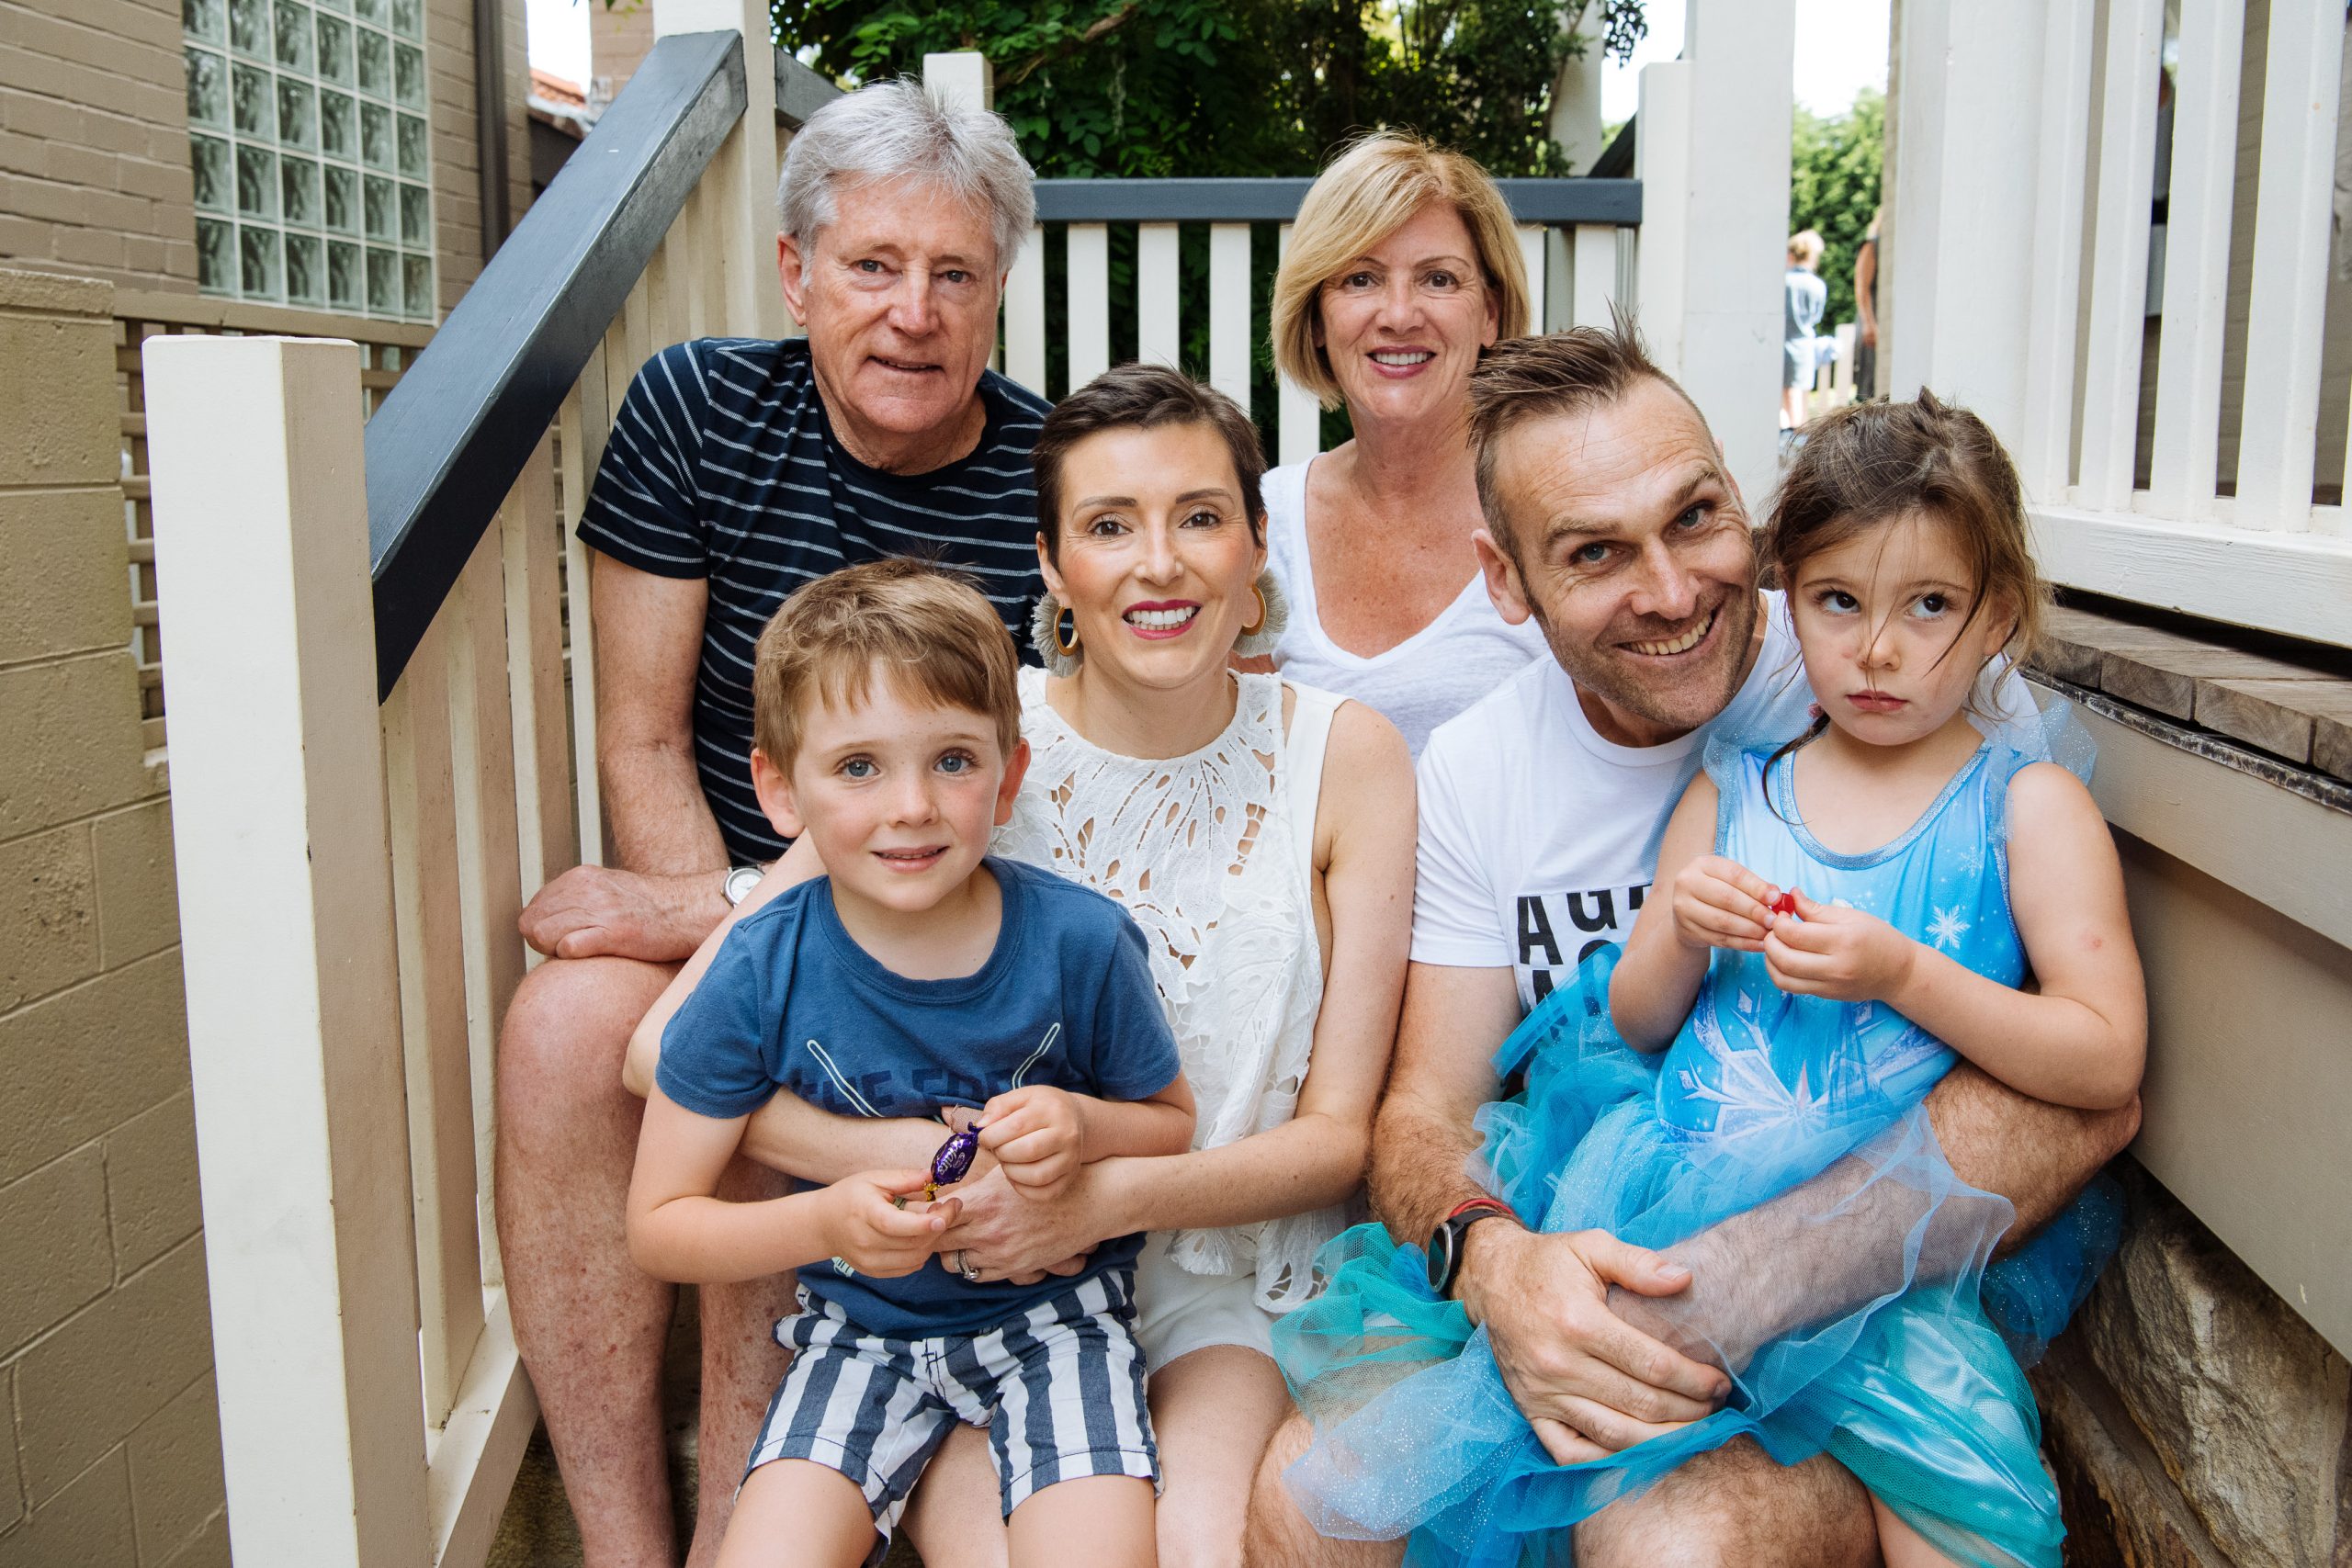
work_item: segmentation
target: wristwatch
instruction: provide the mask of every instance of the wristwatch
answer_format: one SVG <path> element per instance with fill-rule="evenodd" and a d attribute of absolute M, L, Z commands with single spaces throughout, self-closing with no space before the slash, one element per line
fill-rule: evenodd
<path fill-rule="evenodd" d="M 1484 1220 L 1501 1216 L 1519 1224 L 1515 1212 L 1498 1199 L 1483 1197 L 1467 1201 L 1454 1208 L 1434 1228 L 1426 1246 L 1428 1277 L 1433 1293 L 1441 1299 L 1448 1298 L 1461 1269 L 1468 1228 Z"/>
<path fill-rule="evenodd" d="M 764 868 L 757 865 L 743 865 L 731 868 L 725 874 L 722 886 L 723 896 L 730 907 L 739 906 L 764 874 Z"/>

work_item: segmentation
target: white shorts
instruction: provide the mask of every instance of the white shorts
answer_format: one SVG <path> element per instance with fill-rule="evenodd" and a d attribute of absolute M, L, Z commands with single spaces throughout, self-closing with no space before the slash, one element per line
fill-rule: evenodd
<path fill-rule="evenodd" d="M 1272 1359 L 1270 1330 L 1276 1316 L 1256 1303 L 1256 1270 L 1236 1275 L 1196 1274 L 1182 1268 L 1169 1256 L 1168 1232 L 1150 1235 L 1136 1265 L 1135 1333 L 1150 1370 L 1162 1369 L 1193 1351 L 1216 1346 L 1239 1346 Z"/>

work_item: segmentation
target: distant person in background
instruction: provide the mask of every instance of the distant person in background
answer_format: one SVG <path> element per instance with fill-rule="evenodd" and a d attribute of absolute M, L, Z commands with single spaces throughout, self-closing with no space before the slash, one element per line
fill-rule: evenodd
<path fill-rule="evenodd" d="M 1825 243 L 1817 231 L 1806 230 L 1792 235 L 1788 243 L 1784 293 L 1783 388 L 1780 423 L 1782 429 L 1796 430 L 1805 423 L 1805 397 L 1815 383 L 1819 362 L 1816 336 L 1826 305 L 1826 286 L 1816 274 Z"/>
<path fill-rule="evenodd" d="M 1854 381 L 1856 401 L 1869 401 L 1876 397 L 1876 363 L 1879 336 L 1878 284 L 1881 258 L 1883 209 L 1875 209 L 1857 254 L 1853 276 L 1854 295 L 1858 319 L 1857 345 L 1855 351 Z"/>
<path fill-rule="evenodd" d="M 1512 217 L 1494 181 L 1474 161 L 1408 135 L 1386 131 L 1360 141 L 1325 169 L 1306 197 L 1273 286 L 1271 329 L 1276 365 L 1327 408 L 1347 407 L 1354 438 L 1306 462 L 1273 468 L 1263 479 L 1271 569 L 1289 602 L 1290 616 L 1272 660 L 1287 678 L 1357 699 L 1393 721 L 1417 757 L 1431 730 L 1546 651 L 1535 625 L 1505 623 L 1490 601 L 1471 540 L 1483 523 L 1467 436 L 1468 378 L 1489 346 L 1530 331 L 1527 292 Z"/>

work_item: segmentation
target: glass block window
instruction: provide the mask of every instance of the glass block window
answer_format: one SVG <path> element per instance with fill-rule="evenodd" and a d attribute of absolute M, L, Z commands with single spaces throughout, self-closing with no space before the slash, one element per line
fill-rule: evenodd
<path fill-rule="evenodd" d="M 382 317 L 432 319 L 435 301 L 423 0 L 182 0 L 200 288 L 209 294 Z"/>

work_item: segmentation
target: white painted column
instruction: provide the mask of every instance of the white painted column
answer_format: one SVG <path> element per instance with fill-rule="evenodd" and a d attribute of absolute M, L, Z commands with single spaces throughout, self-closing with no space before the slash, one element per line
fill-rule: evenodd
<path fill-rule="evenodd" d="M 1977 412 L 2012 448 L 2025 437 L 2030 321 L 2036 320 L 2036 252 L 2064 243 L 2064 233 L 2041 234 L 2040 178 L 2043 156 L 2081 164 L 2085 148 L 2064 141 L 2064 127 L 2044 135 L 2041 51 L 2018 47 L 2018 39 L 2041 39 L 2053 24 L 2043 0 L 1905 0 L 1901 34 L 1903 87 L 1894 178 L 1902 194 L 1902 288 L 1881 288 L 1894 320 L 1880 391 L 1903 400 L 1925 386 Z M 2141 221 L 2146 222 L 2148 165 L 2137 171 Z"/>
<path fill-rule="evenodd" d="M 778 164 L 771 18 L 765 0 L 653 0 L 655 37 L 694 32 L 735 31 L 743 37 L 746 105 L 742 118 L 703 178 L 719 203 L 718 232 L 723 235 L 723 321 L 717 325 L 726 333 L 780 339 L 788 330 L 776 269 L 775 207 Z"/>
<path fill-rule="evenodd" d="M 1777 470 L 1783 262 L 1787 234 L 1794 33 L 1794 0 L 1689 0 L 1683 67 L 1689 90 L 1680 107 L 1689 135 L 1680 248 L 1679 378 L 1713 426 L 1732 472 L 1748 496 L 1761 499 Z M 1673 204 L 1675 187 L 1644 174 L 1645 224 L 1658 203 Z M 1641 302 L 1645 333 L 1659 311 L 1645 287 Z M 1640 145 L 1649 139 L 1645 105 Z"/>
<path fill-rule="evenodd" d="M 940 95 L 948 104 L 959 108 L 993 109 L 993 78 L 989 62 L 984 54 L 971 51 L 927 53 L 923 58 L 922 80 L 926 87 Z"/>
<path fill-rule="evenodd" d="M 2093 56 L 2093 0 L 2051 0 L 2044 24 L 2037 136 L 2042 151 L 2036 172 L 2022 426 L 2011 445 L 2028 496 L 2043 502 L 2062 501 L 2071 485 L 2083 215 L 2086 173 Z M 1881 297 L 1893 297 L 1883 284 Z"/>
<path fill-rule="evenodd" d="M 1684 373 L 1683 343 L 1690 231 L 1688 197 L 1692 155 L 1690 102 L 1693 65 L 1686 60 L 1649 64 L 1641 72 L 1635 160 L 1644 199 L 1636 260 L 1636 299 L 1640 329 L 1656 365 L 1679 381 Z M 1577 254 L 1579 297 L 1583 299 L 1585 250 Z"/>
<path fill-rule="evenodd" d="M 429 1559 L 417 1292 L 382 748 L 376 690 L 356 348 L 336 341 L 185 336 L 151 338 L 144 351 L 160 595 L 173 629 L 173 807 L 187 1015 L 232 1550 L 240 1568 L 410 1568 Z"/>

